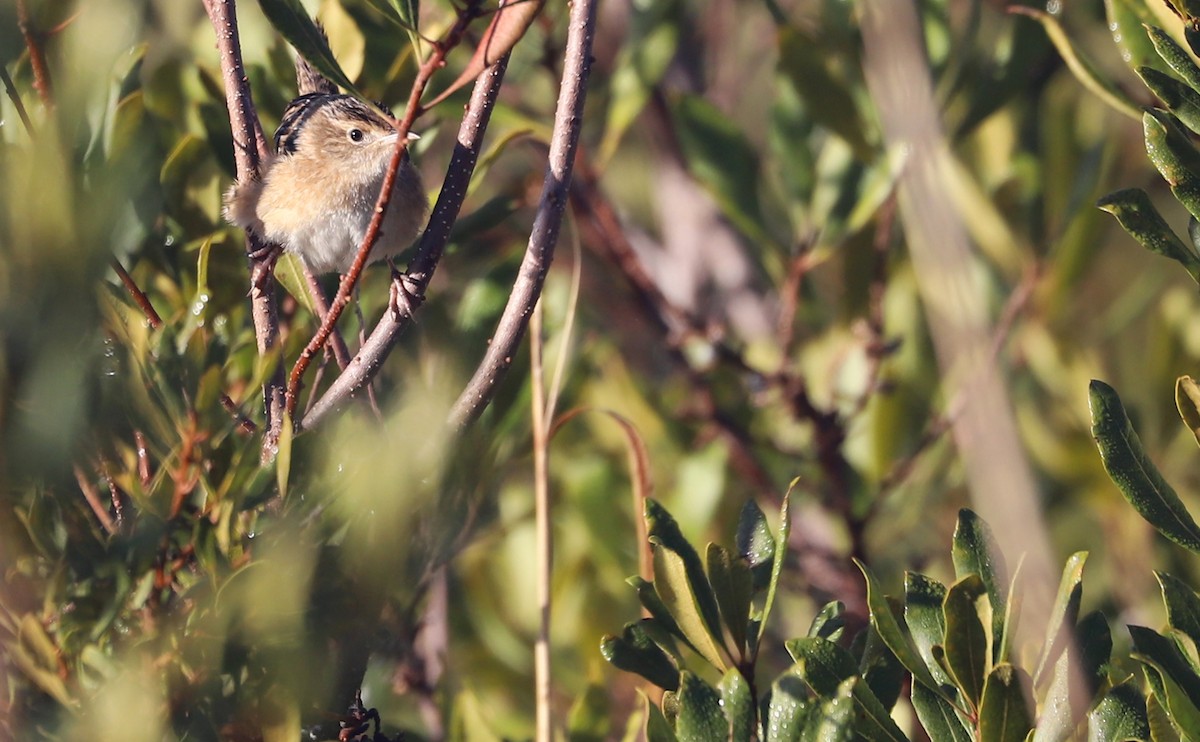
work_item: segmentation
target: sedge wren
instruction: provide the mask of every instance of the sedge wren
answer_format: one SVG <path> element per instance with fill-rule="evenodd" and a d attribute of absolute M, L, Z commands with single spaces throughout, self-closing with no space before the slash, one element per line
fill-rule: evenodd
<path fill-rule="evenodd" d="M 398 135 L 391 121 L 378 111 L 351 96 L 331 93 L 309 93 L 296 98 L 287 108 L 275 136 L 276 155 L 263 164 L 261 178 L 232 185 L 225 197 L 225 217 L 232 223 L 254 232 L 263 240 L 298 256 L 313 273 L 346 272 L 353 262 L 370 223 Z M 421 178 L 406 152 L 398 170 L 379 236 L 370 253 L 371 261 L 389 259 L 405 249 L 416 237 L 429 207 Z"/>

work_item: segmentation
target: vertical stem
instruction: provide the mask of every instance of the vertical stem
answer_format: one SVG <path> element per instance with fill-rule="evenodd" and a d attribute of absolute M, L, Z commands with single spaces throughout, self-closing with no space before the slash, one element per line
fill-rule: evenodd
<path fill-rule="evenodd" d="M 549 425 L 546 416 L 547 403 L 543 369 L 542 306 L 540 301 L 535 305 L 530 322 L 531 383 L 532 397 L 531 408 L 534 470 L 537 592 L 536 597 L 539 615 L 539 628 L 534 650 L 535 688 L 535 739 L 539 742 L 552 742 L 552 732 L 550 634 L 551 622 L 551 586 L 553 542 L 550 515 L 548 472 Z"/>

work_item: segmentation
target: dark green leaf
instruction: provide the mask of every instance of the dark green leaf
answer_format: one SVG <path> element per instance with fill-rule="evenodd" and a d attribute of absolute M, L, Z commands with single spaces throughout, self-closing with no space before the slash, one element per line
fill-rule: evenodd
<path fill-rule="evenodd" d="M 933 676 L 939 684 L 950 684 L 952 680 L 933 659 L 932 646 L 944 644 L 945 624 L 943 608 L 946 593 L 946 589 L 941 583 L 918 573 L 909 572 L 905 578 L 905 601 L 904 618 L 910 632 L 916 648 Z"/>
<path fill-rule="evenodd" d="M 1167 182 L 1176 198 L 1181 202 L 1192 216 L 1200 218 L 1200 155 L 1173 115 L 1160 109 L 1148 109 L 1143 115 L 1143 126 L 1147 152 L 1149 159 Z"/>
<path fill-rule="evenodd" d="M 665 690 L 676 690 L 679 686 L 679 671 L 668 655 L 648 636 L 639 623 L 627 624 L 621 637 L 607 636 L 601 640 L 600 651 L 607 661 L 619 669 L 637 674 Z M 652 620 L 643 618 L 642 623 Z"/>
<path fill-rule="evenodd" d="M 874 157 L 874 151 L 867 139 L 862 118 L 845 82 L 831 76 L 819 42 L 795 28 L 784 28 L 779 35 L 779 69 L 806 104 L 806 113 L 815 121 L 839 136 L 849 144 L 861 162 L 870 162 Z"/>
<path fill-rule="evenodd" d="M 1176 405 L 1180 415 L 1199 444 L 1200 442 L 1200 386 L 1189 376 L 1184 375 L 1178 378 L 1176 382 L 1175 393 Z"/>
<path fill-rule="evenodd" d="M 679 708 L 675 731 L 680 742 L 708 742 L 726 739 L 728 735 L 728 725 L 721 707 L 721 698 L 717 691 L 694 674 L 684 670 L 682 676 L 678 699 Z"/>
<path fill-rule="evenodd" d="M 1146 704 L 1147 718 L 1152 742 L 1180 742 L 1180 737 L 1160 699 L 1165 691 L 1156 691 L 1148 695 Z M 1147 668 L 1148 673 L 1154 673 L 1151 669 Z"/>
<path fill-rule="evenodd" d="M 973 742 L 972 725 L 960 715 L 953 705 L 940 695 L 932 691 L 923 685 L 914 683 L 911 690 L 911 700 L 918 719 L 931 740 L 951 742 Z"/>
<path fill-rule="evenodd" d="M 1200 643 L 1200 596 L 1186 583 L 1166 573 L 1156 571 L 1155 575 L 1160 585 L 1170 627 L 1178 630 L 1191 637 L 1194 642 Z"/>
<path fill-rule="evenodd" d="M 849 742 L 855 738 L 855 707 L 853 696 L 856 686 L 861 682 L 859 678 L 851 677 L 842 682 L 834 695 L 823 699 L 808 716 L 807 722 L 799 739 L 803 742 Z"/>
<path fill-rule="evenodd" d="M 816 695 L 824 699 L 836 696 L 842 683 L 848 679 L 858 677 L 857 667 L 853 657 L 845 650 L 835 644 L 819 638 L 803 638 L 785 642 L 786 649 L 796 661 L 792 671 L 797 674 Z M 891 718 L 887 710 L 866 683 L 857 683 L 854 687 L 854 698 L 859 731 L 870 740 L 889 740 L 906 741 L 906 737 Z"/>
<path fill-rule="evenodd" d="M 807 636 L 823 638 L 836 643 L 841 637 L 845 627 L 845 605 L 840 601 L 831 601 L 822 607 L 811 623 Z"/>
<path fill-rule="evenodd" d="M 771 531 L 765 515 L 752 498 L 747 500 L 741 511 L 736 534 L 736 544 L 739 555 L 745 559 L 750 566 L 754 577 L 754 586 L 756 590 L 765 588 L 769 582 L 775 555 L 775 538 Z"/>
<path fill-rule="evenodd" d="M 1125 682 L 1112 688 L 1101 701 L 1089 714 L 1088 738 L 1089 742 L 1107 742 L 1111 740 L 1148 740 L 1150 735 L 1150 728 L 1147 717 L 1146 700 L 1132 682 Z"/>
<path fill-rule="evenodd" d="M 973 708 L 977 708 L 982 696 L 984 681 L 991 667 L 988 640 L 983 620 L 991 621 L 990 610 L 985 611 L 988 615 L 980 616 L 980 599 L 986 597 L 986 588 L 978 574 L 971 573 L 949 588 L 943 607 L 946 630 L 944 646 L 946 661 L 959 689 Z"/>
<path fill-rule="evenodd" d="M 780 511 L 780 529 L 775 541 L 774 556 L 771 573 L 759 626 L 759 632 L 755 640 L 755 653 L 761 641 L 763 633 L 766 629 L 767 621 L 774 603 L 786 556 L 788 540 L 791 531 L 790 512 L 790 500 L 792 491 L 797 481 L 793 480 L 790 485 L 782 500 Z"/>
<path fill-rule="evenodd" d="M 361 94 L 340 67 L 329 48 L 324 36 L 305 10 L 299 0 L 259 0 L 260 6 L 274 28 L 307 60 L 323 75 L 336 85 L 363 98 Z"/>
<path fill-rule="evenodd" d="M 859 666 L 860 674 L 881 703 L 890 711 L 898 700 L 903 683 L 908 674 L 872 626 L 868 625 L 865 631 L 866 640 Z"/>
<path fill-rule="evenodd" d="M 978 742 L 1023 742 L 1032 727 L 1029 707 L 1023 685 L 1030 682 L 1027 676 L 1023 678 L 1018 668 L 1006 663 L 997 665 L 987 677 L 979 710 L 978 733 Z"/>
<path fill-rule="evenodd" d="M 654 584 L 639 576 L 632 576 L 625 581 L 635 587 L 640 603 L 658 623 L 663 629 L 673 634 L 686 642 L 686 639 L 673 618 L 667 606 L 663 603 L 656 590 Z"/>
<path fill-rule="evenodd" d="M 1200 738 L 1200 712 L 1190 692 L 1182 687 L 1177 676 L 1146 654 L 1133 654 L 1134 658 L 1139 660 L 1151 667 L 1157 672 L 1165 694 L 1165 709 L 1172 722 L 1180 731 L 1185 739 L 1192 740 Z"/>
<path fill-rule="evenodd" d="M 1151 629 L 1129 624 L 1128 629 L 1136 651 L 1135 658 L 1153 667 L 1159 674 L 1164 683 L 1168 704 L 1173 717 L 1177 716 L 1175 709 L 1180 700 L 1172 697 L 1172 685 L 1182 693 L 1192 708 L 1200 707 L 1200 678 L 1174 642 Z"/>
<path fill-rule="evenodd" d="M 645 726 L 646 742 L 678 742 L 674 731 L 660 709 L 646 697 L 639 689 L 638 693 L 646 709 L 646 722 Z"/>
<path fill-rule="evenodd" d="M 975 513 L 968 509 L 960 509 L 952 544 L 952 555 L 956 576 L 960 579 L 969 574 L 979 575 L 986 590 L 992 611 L 991 629 L 994 649 L 998 652 L 1003 643 L 1004 620 L 1007 601 L 1007 569 L 1002 555 L 988 525 Z M 993 661 L 999 662 L 1005 658 L 993 656 Z"/>
<path fill-rule="evenodd" d="M 750 569 L 740 558 L 732 556 L 728 550 L 716 544 L 709 544 L 706 555 L 709 580 L 712 586 L 726 628 L 731 635 L 734 651 L 740 656 L 746 651 L 747 625 L 749 620 L 753 587 Z"/>
<path fill-rule="evenodd" d="M 1186 83 L 1194 90 L 1200 90 L 1200 70 L 1187 52 L 1162 28 L 1152 25 L 1146 25 L 1146 33 L 1151 43 L 1161 59 Z"/>
<path fill-rule="evenodd" d="M 1136 71 L 1148 88 L 1158 97 L 1183 125 L 1194 132 L 1200 129 L 1200 94 L 1185 84 L 1171 76 L 1151 67 L 1140 67 Z"/>
<path fill-rule="evenodd" d="M 815 705 L 809 699 L 809 694 L 800 678 L 788 672 L 782 675 L 774 682 L 766 702 L 766 711 L 763 725 L 765 742 L 794 742 L 799 739 L 809 714 L 814 712 Z"/>
<path fill-rule="evenodd" d="M 867 584 L 867 596 L 871 622 L 883 640 L 901 663 L 913 676 L 915 681 L 922 683 L 936 692 L 941 693 L 940 685 L 936 682 L 921 657 L 911 638 L 902 628 L 873 574 L 863 563 L 856 559 L 855 563 L 863 573 Z"/>
<path fill-rule="evenodd" d="M 1194 552 L 1200 552 L 1200 530 L 1173 489 L 1167 483 L 1146 455 L 1115 391 L 1103 382 L 1092 380 L 1089 389 L 1093 436 L 1097 443 L 1106 471 L 1138 513 L 1168 539 Z"/>
<path fill-rule="evenodd" d="M 1177 236 L 1154 206 L 1146 192 L 1133 187 L 1112 193 L 1097 202 L 1098 208 L 1113 215 L 1121 225 L 1138 243 L 1151 252 L 1174 260 L 1180 263 L 1196 281 L 1200 282 L 1200 257 Z"/>

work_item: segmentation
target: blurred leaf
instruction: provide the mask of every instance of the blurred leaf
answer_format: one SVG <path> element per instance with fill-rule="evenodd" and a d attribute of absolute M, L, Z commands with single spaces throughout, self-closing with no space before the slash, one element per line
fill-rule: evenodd
<path fill-rule="evenodd" d="M 1154 206 L 1146 192 L 1139 188 L 1121 190 L 1110 194 L 1099 201 L 1097 207 L 1113 215 L 1125 230 L 1140 244 L 1149 251 L 1177 261 L 1187 270 L 1194 280 L 1200 283 L 1200 257 L 1175 234 Z"/>
<path fill-rule="evenodd" d="M 754 737 L 755 723 L 754 701 L 749 684 L 738 669 L 732 667 L 724 675 L 719 685 L 723 709 L 729 723 L 728 742 L 749 742 Z"/>
<path fill-rule="evenodd" d="M 808 116 L 840 137 L 851 146 L 857 159 L 864 163 L 873 161 L 875 153 L 866 136 L 863 121 L 855 103 L 848 91 L 851 87 L 844 81 L 834 79 L 826 65 L 827 57 L 820 42 L 795 28 L 790 27 L 779 30 L 779 69 L 805 102 Z"/>
<path fill-rule="evenodd" d="M 544 6 L 545 0 L 501 0 L 474 53 L 459 77 L 437 96 L 427 104 L 428 108 L 436 105 L 454 92 L 471 83 L 486 69 L 510 52 L 532 24 Z"/>
<path fill-rule="evenodd" d="M 335 84 L 363 100 L 369 100 L 357 88 L 341 68 L 331 52 L 323 34 L 298 0 L 259 0 L 260 7 L 274 28 L 307 60 L 323 75 Z"/>
<path fill-rule="evenodd" d="M 601 742 L 609 738 L 610 726 L 610 712 L 607 689 L 602 686 L 590 683 L 572 706 L 567 719 L 566 729 L 568 742 Z"/>
<path fill-rule="evenodd" d="M 1094 379 L 1089 386 L 1089 399 L 1092 421 L 1092 434 L 1096 441 L 1106 471 L 1138 513 L 1168 539 L 1194 552 L 1200 552 L 1200 530 L 1173 489 L 1167 483 L 1146 455 L 1116 392 L 1106 384 Z"/>
<path fill-rule="evenodd" d="M 1108 740 L 1149 739 L 1150 729 L 1147 718 L 1145 699 L 1133 683 L 1125 682 L 1111 689 L 1094 709 L 1089 712 L 1088 737 L 1089 742 L 1099 742 Z"/>
<path fill-rule="evenodd" d="M 675 132 L 690 170 L 699 182 L 706 187 L 727 217 L 739 230 L 752 239 L 773 246 L 775 242 L 764 229 L 759 196 L 759 160 L 757 152 L 739 128 L 710 102 L 696 95 L 681 95 L 674 100 L 671 108 Z"/>
<path fill-rule="evenodd" d="M 990 670 L 989 643 L 977 602 L 988 593 L 979 574 L 971 573 L 950 587 L 947 592 L 943 608 L 946 628 L 944 647 L 948 666 L 956 681 L 957 685 L 973 708 L 978 708 L 982 695 L 984 682 Z M 989 622 L 991 612 L 987 610 Z"/>
<path fill-rule="evenodd" d="M 657 23 L 642 34 L 636 34 L 621 49 L 614 64 L 610 85 L 610 101 L 605 123 L 603 137 L 597 149 L 596 162 L 601 169 L 612 157 L 624 136 L 645 107 L 654 88 L 658 84 L 676 55 L 680 31 L 676 24 L 667 21 Z"/>
<path fill-rule="evenodd" d="M 1074 76 L 1089 90 L 1101 100 L 1118 111 L 1136 120 L 1140 114 L 1140 107 L 1109 81 L 1101 77 L 1092 63 L 1077 50 L 1058 21 L 1053 15 L 1033 7 L 1021 5 L 1009 5 L 1009 12 L 1025 15 L 1038 21 L 1042 25 L 1050 39 Z"/>
<path fill-rule="evenodd" d="M 640 675 L 650 682 L 666 690 L 673 691 L 679 688 L 679 670 L 672 661 L 647 634 L 640 623 L 631 623 L 626 625 L 622 637 L 606 636 L 601 640 L 600 649 L 602 656 L 616 668 Z"/>
<path fill-rule="evenodd" d="M 1189 376 L 1182 376 L 1177 379 L 1175 389 L 1175 397 L 1177 409 L 1181 417 L 1200 444 L 1200 386 Z"/>
<path fill-rule="evenodd" d="M 1151 41 L 1153 37 L 1148 38 L 1145 27 L 1153 26 L 1157 19 L 1147 6 L 1145 0 L 1104 0 L 1109 29 L 1125 63 L 1132 69 L 1145 65 L 1158 66 L 1164 64 Z"/>
<path fill-rule="evenodd" d="M 1087 557 L 1087 552 L 1076 552 L 1067 561 L 1063 570 L 1055 601 L 1049 617 L 1043 642 L 1042 653 L 1034 676 L 1040 685 L 1043 675 L 1054 663 L 1070 642 L 1079 613 L 1079 609 L 1082 596 L 1082 576 Z"/>
<path fill-rule="evenodd" d="M 1143 628 L 1139 637 L 1135 637 L 1135 645 L 1139 651 L 1132 656 L 1157 671 L 1165 692 L 1165 708 L 1172 721 L 1183 734 L 1185 739 L 1195 739 L 1200 737 L 1200 710 L 1197 706 L 1193 688 L 1190 692 L 1183 683 L 1194 686 L 1195 676 L 1173 649 L 1173 645 L 1156 635 L 1152 640 L 1149 635 L 1155 633 Z M 1137 627 L 1130 626 L 1132 637 Z M 1149 648 L 1154 654 L 1145 653 L 1144 648 Z M 1170 668 L 1162 663 L 1167 662 Z"/>
<path fill-rule="evenodd" d="M 679 711 L 675 729 L 679 742 L 708 742 L 728 738 L 729 727 L 721 707 L 721 698 L 717 691 L 691 672 L 683 671 L 681 678 L 681 686 L 678 693 Z"/>
<path fill-rule="evenodd" d="M 996 666 L 987 677 L 979 710 L 978 737 L 979 742 L 1023 742 L 1032 727 L 1029 707 L 1026 700 L 1020 670 L 1007 663 L 1001 663 Z"/>

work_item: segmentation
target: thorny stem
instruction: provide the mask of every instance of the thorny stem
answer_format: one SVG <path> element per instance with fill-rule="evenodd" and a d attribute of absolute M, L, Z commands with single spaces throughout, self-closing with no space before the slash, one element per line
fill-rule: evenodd
<path fill-rule="evenodd" d="M 487 405 L 511 363 L 517 347 L 522 339 L 551 263 L 562 219 L 568 200 L 574 161 L 583 120 L 583 109 L 592 62 L 591 51 L 595 28 L 596 0 L 576 0 L 571 6 L 570 23 L 563 71 L 552 134 L 548 165 L 542 192 L 525 255 L 508 301 L 483 360 L 451 410 L 449 423 L 456 428 L 461 428 L 476 418 Z"/>
<path fill-rule="evenodd" d="M 203 0 L 215 33 L 234 144 L 234 152 L 238 182 L 246 182 L 258 175 L 261 163 L 268 155 L 267 145 L 253 103 L 242 60 L 236 18 L 235 0 Z M 259 356 L 268 356 L 279 351 L 279 330 L 277 310 L 275 304 L 275 281 L 270 271 L 262 270 L 256 260 L 249 257 L 251 276 L 261 276 L 261 280 L 253 281 L 251 289 L 252 314 Z M 285 389 L 282 366 L 276 362 L 272 375 L 264 382 L 263 395 L 267 429 L 263 438 L 262 459 L 265 463 L 274 459 L 284 418 Z M 247 256 L 267 254 L 258 238 L 247 232 Z"/>
<path fill-rule="evenodd" d="M 414 292 L 419 299 L 432 279 L 462 205 L 482 147 L 483 138 L 506 71 L 507 61 L 506 56 L 483 73 L 477 80 L 459 131 L 455 148 L 440 192 L 407 273 L 413 281 Z M 297 425 L 298 430 L 311 429 L 359 389 L 368 384 L 389 353 L 401 331 L 412 318 L 387 311 L 362 346 L 346 371 L 342 373 Z"/>
<path fill-rule="evenodd" d="M 395 125 L 398 135 L 396 145 L 362 244 L 351 267 L 342 277 L 338 291 L 320 328 L 302 352 L 291 372 L 286 390 L 286 409 L 289 419 L 294 415 L 302 378 L 316 353 L 324 346 L 346 306 L 350 303 L 353 292 L 369 259 L 370 252 L 378 238 L 399 169 L 408 146 L 408 133 L 417 117 L 423 113 L 420 100 L 433 74 L 443 66 L 448 52 L 459 44 L 469 24 L 480 15 L 478 3 L 470 3 L 460 11 L 456 21 L 443 40 L 433 45 L 433 50 L 419 70 L 413 83 L 404 115 Z"/>

